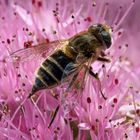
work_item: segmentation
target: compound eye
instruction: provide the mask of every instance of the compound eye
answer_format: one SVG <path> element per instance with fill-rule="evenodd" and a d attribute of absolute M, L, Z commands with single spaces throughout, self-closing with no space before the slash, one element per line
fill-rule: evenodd
<path fill-rule="evenodd" d="M 105 31 L 102 31 L 101 34 L 104 38 L 107 38 L 109 35 L 110 34 Z"/>
<path fill-rule="evenodd" d="M 105 31 L 102 31 L 101 34 L 102 41 L 103 41 L 107 48 L 109 48 L 111 45 L 111 37 L 109 33 Z"/>

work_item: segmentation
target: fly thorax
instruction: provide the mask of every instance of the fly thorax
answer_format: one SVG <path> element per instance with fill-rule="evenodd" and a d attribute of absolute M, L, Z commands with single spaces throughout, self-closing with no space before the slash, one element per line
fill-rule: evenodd
<path fill-rule="evenodd" d="M 93 49 L 93 45 L 91 40 L 93 39 L 87 34 L 85 35 L 80 35 L 75 37 L 71 40 L 69 44 L 75 53 L 76 52 L 78 54 L 83 54 L 83 56 L 87 57 L 91 57 Z"/>

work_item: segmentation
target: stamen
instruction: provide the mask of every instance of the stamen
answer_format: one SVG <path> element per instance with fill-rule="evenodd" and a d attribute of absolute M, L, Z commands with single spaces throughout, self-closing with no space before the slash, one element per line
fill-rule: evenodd
<path fill-rule="evenodd" d="M 43 120 L 44 124 L 46 124 L 46 121 L 41 111 L 34 100 L 33 99 L 32 97 L 30 98 L 33 104 L 39 113 L 40 115 Z"/>
<path fill-rule="evenodd" d="M 73 5 L 73 19 L 72 17 L 73 21 L 73 22 L 75 33 L 78 33 L 77 29 L 76 18 L 75 20 L 74 15 L 76 14 L 75 10 L 76 12 L 76 7 L 77 7 L 75 3 L 74 1 L 72 5 Z"/>
<path fill-rule="evenodd" d="M 132 1 L 132 2 L 122 17 L 117 25 L 114 29 L 115 32 L 119 27 L 121 24 L 125 19 L 131 10 L 134 5 L 135 1 Z"/>
<path fill-rule="evenodd" d="M 117 23 L 119 19 L 120 14 L 122 10 L 122 9 L 121 5 L 118 10 L 115 18 L 113 24 L 112 25 L 114 29 L 115 25 L 117 25 Z"/>
<path fill-rule="evenodd" d="M 89 97 L 87 97 L 87 103 L 91 104 L 89 103 L 91 103 L 91 98 Z"/>
<path fill-rule="evenodd" d="M 119 81 L 116 77 L 116 79 L 114 81 L 117 86 L 119 82 Z"/>
<path fill-rule="evenodd" d="M 7 42 L 9 45 L 10 43 L 10 39 L 8 37 Z"/>
<path fill-rule="evenodd" d="M 38 1 L 37 5 L 38 3 L 38 7 L 42 7 L 42 1 Z"/>
<path fill-rule="evenodd" d="M 105 0 L 103 0 L 101 6 L 99 8 L 99 14 L 97 15 L 98 19 L 97 17 L 97 23 L 100 23 L 101 17 L 103 16 L 101 16 L 105 8 Z"/>
<path fill-rule="evenodd" d="M 25 140 L 28 140 L 28 137 L 23 133 L 13 124 L 11 120 L 9 120 L 4 117 L 3 118 L 8 124 L 9 125 L 14 129 L 16 129 L 14 130 L 18 132 L 17 133 L 21 134 Z M 6 115 L 0 110 L 0 113 L 4 116 Z"/>
<path fill-rule="evenodd" d="M 32 4 L 35 4 L 36 0 L 32 0 Z"/>
<path fill-rule="evenodd" d="M 79 10 L 77 10 L 74 16 L 75 18 L 73 19 L 76 19 L 80 14 L 83 9 L 83 5 L 81 3 Z M 66 23 L 63 23 L 64 28 L 65 27 L 72 23 L 73 21 L 74 20 L 70 17 L 64 22 Z"/>
<path fill-rule="evenodd" d="M 140 132 L 140 128 L 138 127 L 135 128 L 135 129 L 138 134 Z"/>
<path fill-rule="evenodd" d="M 27 99 L 25 98 L 20 104 L 16 110 L 15 111 L 12 117 L 11 118 L 11 123 L 13 121 L 16 115 L 21 108 L 22 105 L 23 107 L 23 105 Z"/>
<path fill-rule="evenodd" d="M 117 103 L 118 101 L 117 97 L 116 99 L 115 97 L 113 100 L 113 103 Z"/>
<path fill-rule="evenodd" d="M 103 20 L 105 20 L 105 17 L 107 13 L 108 9 L 109 3 L 106 3 L 105 6 L 102 17 Z"/>
<path fill-rule="evenodd" d="M 135 92 L 132 86 L 130 87 L 130 91 L 132 95 L 132 99 L 134 107 L 135 113 L 135 115 L 136 113 L 135 118 L 137 122 L 138 126 L 140 126 L 139 121 L 139 117 L 138 119 L 139 116 L 137 114 L 137 107 L 135 99 L 134 92 Z"/>
<path fill-rule="evenodd" d="M 95 7 L 96 5 L 96 1 L 94 0 L 92 6 Z"/>

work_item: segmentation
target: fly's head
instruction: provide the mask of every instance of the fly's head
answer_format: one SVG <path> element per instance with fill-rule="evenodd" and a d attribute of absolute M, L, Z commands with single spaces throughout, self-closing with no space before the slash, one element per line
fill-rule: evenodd
<path fill-rule="evenodd" d="M 109 48 L 110 48 L 111 44 L 112 44 L 111 41 L 111 29 L 108 25 L 104 24 L 96 24 L 94 25 L 93 25 L 88 28 L 88 32 L 95 36 L 100 43 L 102 44 L 103 50 L 105 50 Z"/>

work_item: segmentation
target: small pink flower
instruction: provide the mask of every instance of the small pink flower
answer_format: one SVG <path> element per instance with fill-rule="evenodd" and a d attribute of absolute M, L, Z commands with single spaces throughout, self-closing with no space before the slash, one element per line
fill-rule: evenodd
<path fill-rule="evenodd" d="M 139 29 L 139 10 L 140 2 L 135 0 L 128 0 L 122 1 L 100 0 L 96 1 L 92 0 L 73 0 L 69 1 L 65 0 L 55 0 L 51 1 L 35 0 L 30 1 L 7 0 L 4 1 L 0 1 L 0 81 L 0 139 L 29 140 L 47 140 L 74 140 L 72 139 L 83 140 L 89 139 L 98 140 L 103 140 L 118 139 L 125 140 L 140 139 L 140 128 L 139 123 L 140 109 L 139 105 L 140 97 L 139 93 L 140 85 L 139 75 L 140 77 L 139 46 L 139 38 L 140 34 Z M 66 87 L 59 86 L 55 89 L 39 91 L 34 101 L 26 99 L 31 90 L 33 83 L 34 72 L 42 60 L 30 57 L 22 63 L 13 63 L 9 57 L 9 54 L 23 48 L 27 48 L 37 44 L 43 41 L 49 42 L 55 40 L 66 39 L 81 31 L 83 31 L 91 25 L 98 23 L 105 23 L 112 27 L 113 31 L 112 35 L 113 41 L 111 48 L 105 52 L 112 62 L 105 64 L 98 62 L 92 64 L 93 71 L 98 73 L 101 83 L 89 75 L 85 80 L 85 85 L 83 91 L 78 89 L 79 87 L 79 82 L 74 85 L 75 89 L 71 91 L 64 99 L 64 103 L 61 102 L 61 95 L 63 97 L 63 91 Z M 51 113 L 53 112 L 58 105 L 61 105 L 57 115 L 50 128 L 47 127 L 52 117 Z M 107 99 L 104 100 L 100 92 L 100 88 Z M 80 75 L 78 80 L 81 80 L 82 75 Z M 52 95 L 55 95 L 55 99 Z"/>

